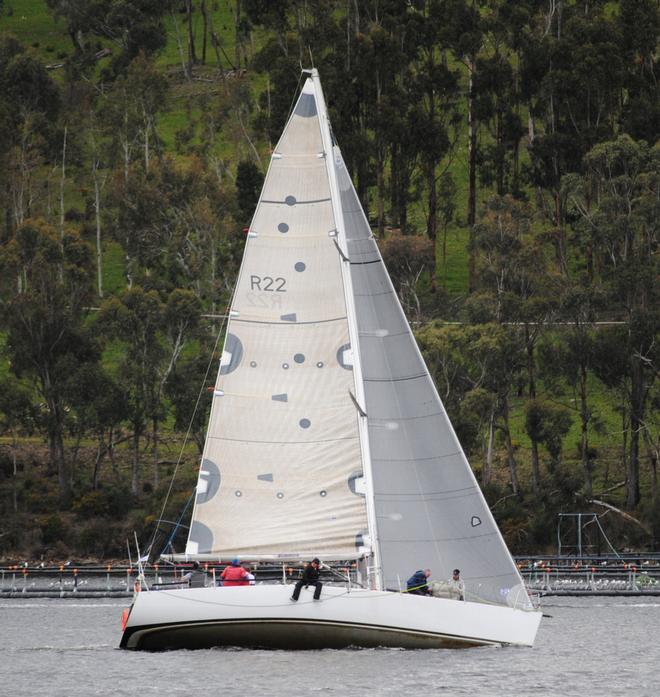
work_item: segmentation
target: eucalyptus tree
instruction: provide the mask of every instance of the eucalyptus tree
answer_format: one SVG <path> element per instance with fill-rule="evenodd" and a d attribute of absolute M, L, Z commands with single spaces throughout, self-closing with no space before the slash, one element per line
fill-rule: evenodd
<path fill-rule="evenodd" d="M 468 175 L 467 224 L 470 230 L 475 223 L 477 216 L 477 170 L 479 155 L 478 125 L 475 80 L 478 55 L 482 48 L 484 39 L 481 16 L 476 0 L 441 0 L 438 4 L 438 15 L 443 18 L 442 44 L 450 49 L 453 55 L 464 67 L 467 72 L 468 83 L 466 92 L 467 102 L 468 139 Z M 473 290 L 475 279 L 474 259 L 471 252 L 468 260 L 469 288 Z"/>
<path fill-rule="evenodd" d="M 132 429 L 132 457 L 131 490 L 133 494 L 138 494 L 141 471 L 141 441 L 148 432 L 151 442 L 154 483 L 159 484 L 159 427 L 166 415 L 166 406 L 163 399 L 165 386 L 177 363 L 186 342 L 194 333 L 198 325 L 200 310 L 199 301 L 191 291 L 173 290 L 164 302 L 155 290 L 146 291 L 137 285 L 120 296 L 104 302 L 98 317 L 98 328 L 108 337 L 121 340 L 125 347 L 125 352 L 119 366 L 118 377 L 127 395 L 128 401 L 128 419 Z"/>
<path fill-rule="evenodd" d="M 420 299 L 417 288 L 420 277 L 423 272 L 434 267 L 435 261 L 435 245 L 426 237 L 419 235 L 404 235 L 399 232 L 393 232 L 380 242 L 381 252 L 402 305 L 408 317 L 413 317 L 418 323 L 422 317 L 422 311 Z"/>
<path fill-rule="evenodd" d="M 487 455 L 484 470 L 484 481 L 489 481 L 492 472 L 493 442 L 495 431 L 499 431 L 503 437 L 512 493 L 519 497 L 522 493 L 511 422 L 511 399 L 516 393 L 525 362 L 524 351 L 517 333 L 510 328 L 497 323 L 489 323 L 480 327 L 480 337 L 469 347 L 468 356 L 480 369 L 483 380 L 480 386 L 491 395 L 490 404 L 491 411 L 488 422 L 489 429 Z"/>
<path fill-rule="evenodd" d="M 468 225 L 473 225 L 476 220 L 476 194 L 477 182 L 476 178 L 478 155 L 478 123 L 476 109 L 474 79 L 477 67 L 477 57 L 483 45 L 483 31 L 479 9 L 476 0 L 442 0 L 437 3 L 437 16 L 444 18 L 443 26 L 443 45 L 451 48 L 453 54 L 465 67 L 468 75 L 467 100 L 468 128 L 468 198 L 467 219 Z"/>
<path fill-rule="evenodd" d="M 2 35 L 0 39 L 0 204 L 2 205 L 6 239 L 11 236 L 15 228 L 31 217 L 47 214 L 47 189 L 44 185 L 44 165 L 54 160 L 55 143 L 57 139 L 57 120 L 61 106 L 60 90 L 39 60 L 30 54 L 16 38 L 10 35 Z"/>
<path fill-rule="evenodd" d="M 409 170 L 405 163 L 410 161 L 403 155 L 411 150 L 409 145 L 414 134 L 405 126 L 408 114 L 408 103 L 405 84 L 400 78 L 402 74 L 408 74 L 401 41 L 391 29 L 381 23 L 371 23 L 360 37 L 356 37 L 351 71 L 359 75 L 360 102 L 363 107 L 362 125 L 363 137 L 369 144 L 374 160 L 376 192 L 376 218 L 379 238 L 384 236 L 386 220 L 385 202 L 387 197 L 386 185 L 388 157 L 389 161 L 391 201 L 397 201 L 391 212 L 392 221 L 404 231 L 407 226 L 407 192 L 410 180 Z M 346 128 L 344 116 L 335 108 L 339 121 L 338 126 L 342 131 Z M 356 153 L 349 150 L 348 157 L 357 165 Z M 345 98 L 338 94 L 337 104 L 341 105 Z M 368 204 L 363 190 L 362 197 L 368 212 Z M 335 89 L 342 89 L 337 82 Z"/>
<path fill-rule="evenodd" d="M 208 378 L 208 372 L 211 349 L 200 335 L 200 350 L 196 356 L 179 361 L 170 374 L 165 385 L 165 395 L 172 404 L 174 419 L 174 428 L 181 433 L 189 434 L 194 441 L 201 457 L 205 441 L 205 432 L 207 424 L 212 400 L 204 380 Z M 217 355 L 212 359 L 220 359 Z"/>
<path fill-rule="evenodd" d="M 660 131 L 660 81 L 658 73 L 659 44 L 660 36 L 660 7 L 655 0 L 620 0 L 615 18 L 616 26 L 620 33 L 620 41 L 624 58 L 625 79 L 623 84 L 622 97 L 623 116 L 622 125 L 623 131 L 636 139 L 643 139 L 650 143 L 656 140 Z"/>
<path fill-rule="evenodd" d="M 489 187 L 495 184 L 495 192 L 501 196 L 508 192 L 520 196 L 519 165 L 519 145 L 524 132 L 519 108 L 521 100 L 519 66 L 515 52 L 521 21 L 526 15 L 523 2 L 521 7 L 509 0 L 492 0 L 487 3 L 481 20 L 486 49 L 477 56 L 473 82 L 474 96 L 474 110 L 477 119 L 487 132 L 488 138 L 483 133 L 479 156 L 480 179 L 483 185 Z"/>
<path fill-rule="evenodd" d="M 518 336 L 507 327 L 491 321 L 462 326 L 429 324 L 420 330 L 416 335 L 440 394 L 466 451 L 482 438 L 485 454 L 482 470 L 482 484 L 489 484 L 493 474 L 495 452 L 494 447 L 495 431 L 501 432 L 506 450 L 506 460 L 512 492 L 517 496 L 522 492 L 511 425 L 511 397 L 519 381 L 524 362 L 524 356 Z"/>
<path fill-rule="evenodd" d="M 12 372 L 29 380 L 45 404 L 44 422 L 49 446 L 50 464 L 57 471 L 61 501 L 68 504 L 71 493 L 71 486 L 64 444 L 64 437 L 75 375 L 86 365 L 96 365 L 100 355 L 100 349 L 95 339 L 85 325 L 86 309 L 93 295 L 91 249 L 75 234 L 66 230 L 63 238 L 54 228 L 39 220 L 29 220 L 19 227 L 13 239 L 4 244 L 0 250 L 0 262 L 2 266 L 5 286 L 1 306 L 2 320 L 7 336 L 6 350 L 10 358 Z M 19 291 L 13 284 L 17 277 L 22 280 Z"/>
<path fill-rule="evenodd" d="M 657 280 L 660 275 L 659 255 L 660 239 L 658 223 L 660 204 L 657 193 L 660 186 L 660 147 L 651 148 L 643 141 L 637 142 L 624 135 L 615 140 L 597 145 L 585 156 L 585 173 L 583 177 L 570 178 L 565 182 L 573 205 L 580 218 L 579 232 L 593 250 L 594 265 L 607 295 L 609 307 L 625 322 L 626 371 L 629 381 L 629 449 L 627 480 L 627 505 L 632 509 L 640 500 L 639 466 L 640 460 L 640 435 L 643 431 L 650 391 L 657 376 L 658 355 L 657 348 L 660 331 L 660 297 Z"/>
<path fill-rule="evenodd" d="M 114 237 L 121 243 L 126 256 L 126 271 L 129 288 L 135 283 L 169 290 L 180 285 L 182 269 L 177 263 L 178 236 L 181 220 L 179 213 L 193 198 L 193 192 L 197 184 L 194 171 L 177 168 L 172 160 L 164 159 L 153 164 L 148 173 L 139 165 L 130 169 L 127 181 L 116 173 L 110 184 L 109 198 L 112 214 L 111 227 Z"/>
<path fill-rule="evenodd" d="M 22 437 L 32 435 L 36 429 L 36 422 L 38 407 L 33 402 L 32 394 L 25 384 L 18 380 L 13 376 L 8 376 L 0 379 L 0 432 L 10 453 L 12 481 L 12 510 L 14 514 L 18 512 L 18 479 L 19 475 L 18 456 L 18 447 Z"/>
<path fill-rule="evenodd" d="M 542 443 L 546 448 L 550 456 L 549 467 L 550 474 L 554 473 L 561 460 L 564 438 L 572 425 L 572 418 L 569 410 L 565 407 L 554 404 L 548 400 L 532 399 L 525 406 L 525 430 L 532 443 L 532 482 L 535 493 L 540 493 L 541 487 L 541 471 L 537 444 Z"/>
<path fill-rule="evenodd" d="M 93 62 L 97 47 L 93 37 L 109 42 L 116 50 L 111 63 L 111 71 L 105 71 L 111 78 L 124 72 L 130 63 L 140 52 L 151 55 L 163 48 L 166 42 L 166 33 L 162 18 L 167 8 L 167 3 L 160 0 L 47 0 L 48 5 L 57 17 L 63 18 L 67 25 L 67 30 L 75 51 L 74 58 L 77 62 Z"/>
<path fill-rule="evenodd" d="M 565 286 L 560 296 L 558 313 L 565 324 L 560 332 L 545 336 L 539 346 L 539 363 L 546 386 L 556 393 L 561 393 L 563 384 L 568 385 L 573 393 L 572 401 L 579 416 L 580 428 L 579 452 L 583 472 L 584 490 L 587 497 L 592 495 L 595 452 L 591 446 L 591 432 L 599 423 L 599 416 L 594 406 L 589 384 L 594 368 L 595 321 L 603 304 L 602 288 L 592 286 L 585 277 L 576 279 Z"/>
<path fill-rule="evenodd" d="M 129 287 L 136 283 L 166 294 L 177 288 L 190 289 L 214 313 L 218 304 L 225 301 L 233 283 L 242 250 L 243 236 L 235 219 L 238 215 L 234 187 L 228 184 L 220 187 L 217 178 L 197 157 L 190 157 L 185 165 L 180 165 L 167 158 L 153 164 L 148 175 L 141 167 L 131 168 L 128 189 L 120 174 L 110 182 L 109 200 L 112 217 L 108 222 L 113 235 L 121 244 L 126 256 L 126 271 Z"/>
<path fill-rule="evenodd" d="M 458 189 L 457 185 L 450 171 L 445 171 L 441 175 L 438 181 L 438 190 L 440 221 L 442 232 L 442 237 L 441 254 L 443 270 L 443 287 L 447 290 L 447 251 L 448 231 L 449 227 L 454 220 L 456 209 L 456 197 Z"/>
<path fill-rule="evenodd" d="M 420 162 L 425 189 L 427 193 L 427 209 L 426 232 L 435 249 L 438 226 L 438 182 L 443 173 L 438 171 L 439 165 L 456 145 L 460 131 L 461 116 L 459 110 L 459 72 L 448 68 L 448 47 L 442 43 L 444 39 L 444 28 L 443 3 L 430 0 L 421 4 L 414 33 L 416 37 L 417 51 L 412 82 L 417 107 L 416 129 L 419 133 Z M 432 293 L 437 290 L 435 254 L 430 271 Z"/>
<path fill-rule="evenodd" d="M 441 399 L 465 451 L 470 452 L 480 444 L 484 459 L 481 471 L 481 480 L 484 485 L 490 483 L 492 473 L 493 445 L 491 439 L 493 415 L 496 411 L 497 396 L 488 389 L 487 380 L 490 356 L 486 353 L 474 350 L 486 329 L 486 325 L 459 325 L 436 323 L 427 323 L 416 332 L 416 337 L 438 390 Z"/>
<path fill-rule="evenodd" d="M 120 77 L 104 91 L 98 103 L 98 119 L 107 136 L 106 160 L 110 166 L 122 168 L 124 183 L 128 182 L 130 166 L 140 160 L 144 169 L 148 173 L 154 157 L 154 149 L 158 155 L 161 149 L 157 126 L 158 117 L 165 107 L 169 89 L 167 80 L 146 55 L 141 53 L 133 59 L 127 67 L 126 74 Z"/>
<path fill-rule="evenodd" d="M 141 472 L 141 459 L 140 446 L 147 429 L 149 416 L 157 418 L 163 413 L 157 413 L 157 405 L 152 402 L 153 387 L 158 380 L 158 366 L 164 361 L 165 351 L 158 334 L 162 326 L 164 307 L 156 291 L 146 292 L 138 286 L 134 286 L 119 297 L 112 298 L 103 303 L 97 319 L 98 329 L 110 339 L 119 339 L 126 347 L 118 367 L 118 380 L 127 397 L 127 419 L 132 431 L 132 449 L 131 490 L 134 495 L 138 495 Z"/>
<path fill-rule="evenodd" d="M 522 89 L 528 100 L 530 112 L 530 165 L 528 169 L 529 182 L 536 187 L 541 210 L 556 228 L 556 251 L 558 263 L 564 274 L 569 274 L 566 221 L 566 200 L 561 182 L 564 174 L 582 171 L 582 158 L 596 143 L 611 136 L 615 131 L 620 114 L 620 93 L 625 76 L 620 48 L 616 41 L 617 31 L 602 2 L 584 3 L 551 3 L 550 11 L 543 9 L 534 24 L 523 38 L 522 61 Z"/>
<path fill-rule="evenodd" d="M 96 439 L 96 451 L 91 472 L 91 489 L 97 490 L 100 484 L 102 463 L 107 455 L 111 464 L 113 477 L 118 480 L 120 476 L 115 457 L 115 447 L 126 439 L 122 432 L 122 425 L 128 417 L 128 396 L 120 383 L 111 375 L 109 370 L 100 365 L 88 364 L 81 368 L 72 379 L 70 392 L 72 412 L 68 427 L 69 434 L 75 439 L 74 453 L 72 457 L 71 476 L 73 481 L 77 452 L 83 440 L 91 436 Z"/>
<path fill-rule="evenodd" d="M 534 401 L 537 397 L 538 369 L 536 347 L 547 322 L 557 311 L 555 297 L 559 289 L 550 262 L 545 233 L 534 231 L 531 207 L 510 197 L 493 197 L 488 203 L 480 220 L 474 227 L 472 237 L 472 249 L 479 281 L 478 292 L 468 302 L 468 306 L 475 317 L 488 318 L 506 326 L 519 345 L 524 359 L 520 375 L 524 364 L 525 383 L 521 382 L 520 393 L 526 393 L 529 400 Z M 535 429 L 530 429 L 532 447 L 533 481 L 535 489 L 539 487 L 538 448 L 540 442 Z M 526 390 L 521 386 L 526 383 Z"/>

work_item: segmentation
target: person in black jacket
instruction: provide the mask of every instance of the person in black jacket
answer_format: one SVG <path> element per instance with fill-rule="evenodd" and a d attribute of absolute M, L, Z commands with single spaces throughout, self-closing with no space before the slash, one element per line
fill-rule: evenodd
<path fill-rule="evenodd" d="M 297 601 L 303 586 L 307 587 L 311 585 L 315 586 L 315 590 L 313 598 L 315 600 L 320 600 L 321 589 L 323 584 L 319 580 L 319 574 L 320 562 L 318 558 L 314 558 L 311 563 L 306 566 L 303 571 L 302 579 L 296 583 L 291 600 L 293 601 Z"/>

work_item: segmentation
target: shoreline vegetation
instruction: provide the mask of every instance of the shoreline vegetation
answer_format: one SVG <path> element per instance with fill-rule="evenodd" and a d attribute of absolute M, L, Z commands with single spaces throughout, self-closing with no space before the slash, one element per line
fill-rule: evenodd
<path fill-rule="evenodd" d="M 149 540 L 159 517 L 166 521 L 163 541 L 181 550 L 186 534 L 184 514 L 195 484 L 223 323 L 247 230 L 276 138 L 291 108 L 302 67 L 313 63 L 323 76 L 332 123 L 390 274 L 453 424 L 512 553 L 554 552 L 560 513 L 594 513 L 580 524 L 584 546 L 595 549 L 606 537 L 619 552 L 659 550 L 660 365 L 660 80 L 658 75 L 660 10 L 655 0 L 533 2 L 529 1 L 415 0 L 408 2 L 316 0 L 112 0 L 36 0 L 30 3 L 0 0 L 0 516 L 0 559 L 125 558 L 126 539 Z M 178 473 L 165 511 L 159 516 L 174 471 Z M 578 530 L 565 528 L 566 544 L 573 544 Z"/>

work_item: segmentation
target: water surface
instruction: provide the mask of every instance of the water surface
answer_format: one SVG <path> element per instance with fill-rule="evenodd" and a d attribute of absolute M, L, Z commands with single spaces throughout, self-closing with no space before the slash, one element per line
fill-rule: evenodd
<path fill-rule="evenodd" d="M 162 695 L 167 697 L 240 694 L 244 696 L 293 697 L 300 694 L 338 695 L 388 695 L 406 697 L 434 695 L 471 695 L 475 697 L 515 696 L 656 697 L 660 694 L 660 598 L 546 598 L 543 611 L 553 616 L 542 621 L 535 648 L 492 647 L 464 650 L 428 650 L 408 651 L 388 649 L 332 650 L 302 652 L 231 650 L 180 651 L 155 654 L 118 651 L 121 612 L 126 600 L 0 600 L 0 694 L 10 697 L 32 696 L 63 697 Z"/>

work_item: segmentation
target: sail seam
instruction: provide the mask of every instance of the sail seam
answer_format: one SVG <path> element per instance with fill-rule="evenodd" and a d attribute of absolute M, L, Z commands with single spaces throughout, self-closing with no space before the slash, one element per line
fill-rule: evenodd
<path fill-rule="evenodd" d="M 382 491 L 378 491 L 379 495 L 391 497 L 398 497 L 398 500 L 402 500 L 408 497 L 433 496 L 453 494 L 458 494 L 461 492 L 467 492 L 474 491 L 476 487 L 466 487 L 457 489 L 444 491 L 429 492 L 428 494 L 414 493 L 402 493 L 398 492 L 394 493 L 387 493 Z"/>
<path fill-rule="evenodd" d="M 368 298 L 373 297 L 377 297 L 385 295 L 393 295 L 392 291 L 388 290 L 385 291 L 377 293 L 355 293 L 355 296 L 358 297 Z"/>
<path fill-rule="evenodd" d="M 455 451 L 450 453 L 441 455 L 436 455 L 427 457 L 419 458 L 409 458 L 405 459 L 399 458 L 394 459 L 384 458 L 374 458 L 375 461 L 382 462 L 418 462 L 439 460 L 460 455 L 460 451 Z"/>
<path fill-rule="evenodd" d="M 446 495 L 442 492 L 434 492 L 430 494 L 421 493 L 417 494 L 391 494 L 380 492 L 377 493 L 389 502 L 399 502 L 403 503 L 413 501 L 425 500 L 428 501 L 445 501 L 464 498 L 468 498 L 473 496 L 474 489 L 462 493 L 451 496 L 453 495 Z"/>
<path fill-rule="evenodd" d="M 263 320 L 251 320 L 239 318 L 233 318 L 233 322 L 274 325 L 281 326 L 290 326 L 314 324 L 328 323 L 347 320 L 348 319 L 344 316 L 334 318 L 326 319 L 303 321 L 295 321 L 279 322 Z"/>
<path fill-rule="evenodd" d="M 481 535 L 466 535 L 463 537 L 413 537 L 409 538 L 405 537 L 395 537 L 385 538 L 387 542 L 399 544 L 403 543 L 420 542 L 431 542 L 436 544 L 439 542 L 452 542 L 455 540 L 475 540 L 484 537 L 491 537 L 498 534 L 494 529 Z M 483 576 L 479 578 L 496 578 L 493 576 Z M 506 576 L 506 574 L 501 575 Z"/>
<path fill-rule="evenodd" d="M 489 532 L 478 535 L 471 535 L 459 537 L 435 538 L 420 538 L 422 537 L 408 539 L 406 538 L 388 538 L 388 541 L 394 543 L 409 543 L 417 541 L 432 543 L 436 543 L 451 542 L 457 540 L 471 540 L 498 535 L 494 529 Z M 489 578 L 488 576 L 483 578 Z"/>
<path fill-rule="evenodd" d="M 216 437 L 209 434 L 208 438 L 213 440 L 246 443 L 248 444 L 253 443 L 274 444 L 297 445 L 307 445 L 317 443 L 330 443 L 354 440 L 358 440 L 358 437 L 353 437 L 337 438 L 316 440 L 298 441 L 281 441 L 251 440 L 223 437 Z"/>
<path fill-rule="evenodd" d="M 321 199 L 302 201 L 297 200 L 291 205 L 298 205 L 313 204 L 331 201 L 331 198 L 325 198 Z M 275 204 L 282 205 L 290 205 L 284 200 L 262 200 L 261 203 Z"/>
<path fill-rule="evenodd" d="M 428 374 L 425 373 L 421 374 L 417 374 L 417 375 L 387 378 L 375 378 L 365 377 L 364 380 L 366 382 L 400 382 L 422 378 L 426 378 Z"/>
<path fill-rule="evenodd" d="M 389 422 L 394 421 L 398 422 L 411 421 L 433 417 L 442 415 L 444 412 L 433 412 L 435 413 L 415 415 L 408 417 L 404 417 L 396 415 L 391 415 L 389 416 L 385 415 L 372 418 L 372 421 L 379 422 Z"/>
<path fill-rule="evenodd" d="M 409 335 L 407 331 L 394 333 L 389 333 L 384 336 L 380 336 L 375 333 L 379 331 L 378 329 L 366 329 L 360 333 L 361 336 L 365 336 L 369 338 L 382 339 L 382 340 L 392 338 Z"/>

